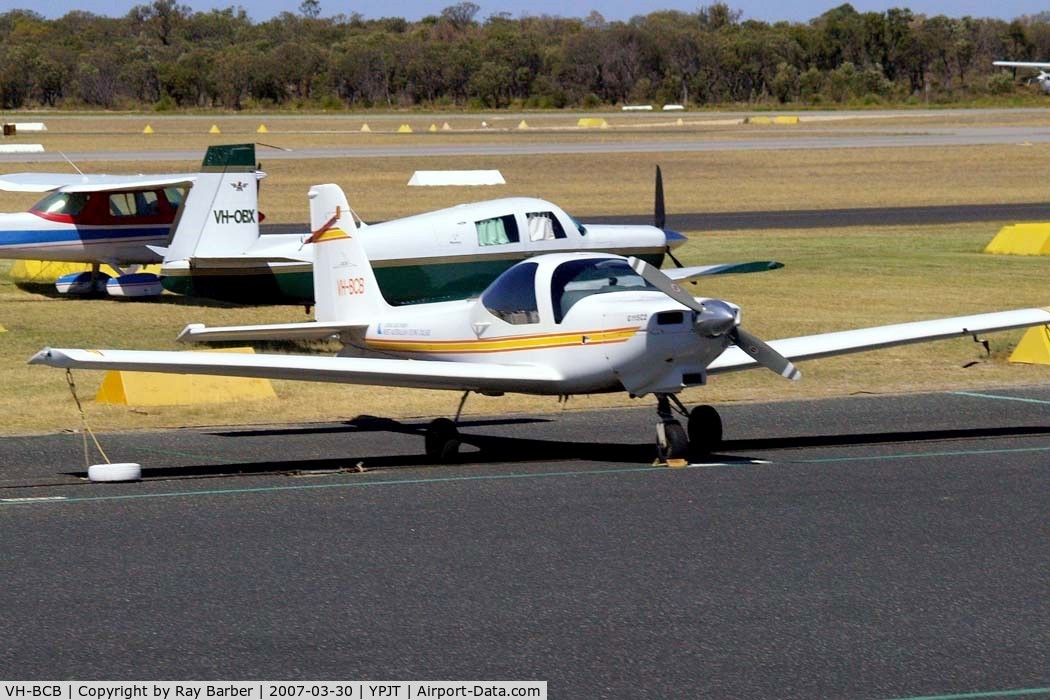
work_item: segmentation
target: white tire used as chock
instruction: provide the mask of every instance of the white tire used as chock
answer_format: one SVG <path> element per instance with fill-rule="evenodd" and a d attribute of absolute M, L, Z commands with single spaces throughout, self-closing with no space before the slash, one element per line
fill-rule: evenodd
<path fill-rule="evenodd" d="M 141 479 L 141 465 L 137 463 L 114 463 L 110 464 L 97 464 L 89 466 L 88 471 L 88 477 L 91 482 L 107 482 L 136 481 Z"/>

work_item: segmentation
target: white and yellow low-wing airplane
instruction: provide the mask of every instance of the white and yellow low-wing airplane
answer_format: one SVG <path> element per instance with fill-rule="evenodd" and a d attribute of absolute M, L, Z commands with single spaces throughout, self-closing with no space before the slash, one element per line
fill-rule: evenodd
<path fill-rule="evenodd" d="M 636 396 L 657 395 L 657 442 L 664 459 L 714 450 L 721 438 L 721 421 L 715 409 L 705 405 L 687 412 L 676 396 L 683 388 L 705 384 L 709 375 L 764 366 L 791 380 L 801 376 L 792 361 L 1050 323 L 1050 310 L 1036 308 L 926 321 L 777 340 L 768 344 L 741 328 L 740 308 L 722 300 L 691 297 L 669 276 L 688 272 L 659 270 L 639 259 L 599 253 L 563 253 L 540 256 L 516 264 L 497 278 L 478 299 L 392 307 L 383 298 L 340 189 L 335 185 L 318 185 L 310 190 L 316 309 L 313 322 L 274 325 L 208 328 L 190 324 L 179 337 L 186 342 L 337 337 L 345 347 L 336 357 L 264 354 L 254 355 L 152 351 L 43 349 L 29 363 L 58 367 L 223 375 L 443 389 L 488 394 L 516 393 L 563 395 L 624 391 Z M 455 423 L 440 418 L 427 429 L 426 450 L 433 459 L 448 459 L 459 447 Z M 688 417 L 687 430 L 674 418 L 673 409 Z"/>

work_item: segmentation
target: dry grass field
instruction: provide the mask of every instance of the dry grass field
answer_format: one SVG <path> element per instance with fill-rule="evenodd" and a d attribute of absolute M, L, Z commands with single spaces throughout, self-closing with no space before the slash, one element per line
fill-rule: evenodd
<path fill-rule="evenodd" d="M 670 226 L 676 212 L 796 209 L 1038 201 L 1046 196 L 1042 176 L 1050 160 L 1050 146 L 1017 146 L 931 149 L 889 149 L 455 158 L 398 158 L 302 161 L 261 159 L 270 177 L 263 183 L 261 208 L 272 223 L 306 221 L 306 192 L 311 183 L 330 181 L 344 185 L 352 205 L 365 220 L 380 220 L 477 199 L 522 194 L 550 198 L 584 221 L 590 215 L 637 214 L 652 210 L 653 165 L 664 168 Z M 1050 258 L 991 256 L 979 252 L 1000 227 L 996 223 L 945 226 L 743 231 L 727 233 L 692 232 L 682 257 L 685 264 L 775 258 L 788 266 L 773 273 L 709 279 L 694 290 L 698 294 L 723 297 L 743 305 L 746 327 L 770 338 L 952 315 L 1050 304 Z M 238 324 L 304 320 L 301 307 L 227 307 L 167 295 L 154 301 L 76 300 L 22 291 L 6 278 L 7 262 L 0 262 L 0 349 L 0 433 L 50 432 L 78 427 L 78 418 L 61 371 L 24 365 L 25 359 L 43 346 L 173 349 L 175 334 L 187 323 Z M 804 379 L 792 385 L 764 371 L 714 377 L 711 386 L 686 393 L 687 401 L 725 402 L 1050 382 L 1050 368 L 1008 364 L 1005 359 L 1020 332 L 993 336 L 991 359 L 970 340 L 956 340 L 802 364 Z M 283 382 L 274 382 L 279 400 L 219 406 L 139 409 L 86 404 L 91 427 L 109 429 L 341 419 L 367 414 L 397 417 L 449 414 L 459 398 L 451 393 Z M 166 120 L 150 142 L 158 148 L 183 148 L 256 139 L 285 146 L 293 137 L 312 140 L 315 134 L 281 132 L 288 125 L 305 132 L 317 119 L 238 117 L 244 131 L 226 127 L 224 117 Z M 483 188 L 408 188 L 405 184 L 414 169 L 499 168 L 509 185 Z M 471 399 L 466 408 L 470 413 L 559 410 L 555 399 L 512 397 Z M 186 163 L 101 164 L 77 163 L 93 172 L 158 172 L 191 170 Z M 167 124 L 220 122 L 222 136 L 166 134 Z M 48 118 L 48 138 L 89 139 L 103 149 L 103 136 L 55 128 L 64 121 Z M 573 398 L 568 408 L 632 404 L 624 395 Z M 25 209 L 35 197 L 2 193 L 0 211 Z M 102 374 L 78 372 L 81 397 L 94 396 Z M 440 133 L 400 136 L 355 134 L 346 138 L 465 138 Z M 63 170 L 52 162 L 5 170 Z M 142 130 L 134 118 L 101 121 Z M 518 133 L 479 135 L 481 139 L 522 138 Z M 264 120 L 272 133 L 257 136 L 253 130 Z M 128 141 L 127 132 L 104 137 Z"/>

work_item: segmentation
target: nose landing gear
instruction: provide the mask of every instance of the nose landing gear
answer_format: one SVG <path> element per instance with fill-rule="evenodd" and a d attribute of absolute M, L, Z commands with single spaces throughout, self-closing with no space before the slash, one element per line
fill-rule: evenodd
<path fill-rule="evenodd" d="M 722 440 L 722 421 L 716 409 L 707 405 L 697 406 L 690 412 L 674 394 L 657 394 L 657 411 L 660 421 L 656 425 L 658 456 L 659 462 L 669 464 L 679 464 L 699 459 L 717 450 Z M 674 411 L 687 419 L 687 429 L 683 429 L 682 425 L 674 416 Z"/>

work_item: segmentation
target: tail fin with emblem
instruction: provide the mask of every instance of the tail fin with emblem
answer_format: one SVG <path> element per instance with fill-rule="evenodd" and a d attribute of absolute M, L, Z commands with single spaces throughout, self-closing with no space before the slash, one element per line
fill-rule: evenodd
<path fill-rule="evenodd" d="M 313 259 L 315 318 L 318 322 L 370 323 L 380 318 L 391 308 L 383 297 L 364 249 L 344 192 L 337 184 L 314 185 L 309 191 L 312 234 L 306 242 L 314 246 Z"/>
<path fill-rule="evenodd" d="M 182 206 L 166 250 L 156 250 L 163 254 L 165 262 L 179 261 L 194 258 L 229 257 L 241 254 L 259 239 L 258 178 L 262 175 L 256 172 L 255 144 L 213 146 L 209 147 L 201 166 L 201 171 Z"/>

